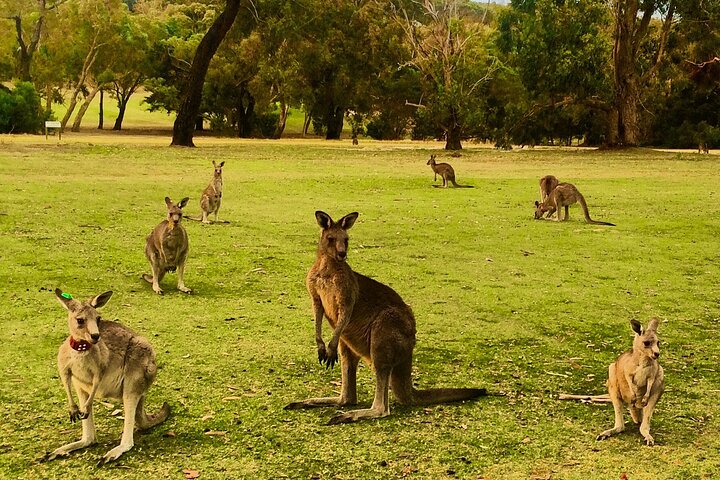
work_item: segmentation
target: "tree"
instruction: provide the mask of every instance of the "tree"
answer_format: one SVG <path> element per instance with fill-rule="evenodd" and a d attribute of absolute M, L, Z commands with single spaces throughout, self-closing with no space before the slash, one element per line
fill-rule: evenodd
<path fill-rule="evenodd" d="M 614 18 L 613 49 L 612 55 L 614 79 L 614 98 L 608 140 L 609 145 L 628 146 L 638 146 L 641 140 L 641 122 L 639 109 L 641 102 L 642 90 L 656 74 L 664 58 L 667 41 L 675 14 L 675 0 L 612 0 L 612 11 Z M 653 16 L 659 12 L 664 14 L 663 26 L 659 31 L 653 58 L 645 69 L 639 60 L 643 44 L 647 41 Z"/>
<path fill-rule="evenodd" d="M 478 123 L 478 116 L 482 114 L 484 101 L 483 88 L 499 67 L 497 59 L 490 56 L 487 47 L 490 30 L 486 22 L 486 12 L 473 9 L 471 4 L 461 5 L 460 0 L 443 0 L 438 4 L 425 0 L 422 6 L 422 13 L 416 18 L 403 9 L 398 16 L 398 20 L 402 25 L 412 49 L 412 58 L 407 65 L 419 71 L 423 78 L 423 100 L 416 103 L 426 116 L 434 120 L 443 130 L 446 142 L 445 149 L 458 150 L 462 148 L 462 139 L 470 135 L 472 126 Z"/>
<path fill-rule="evenodd" d="M 226 0 L 225 8 L 213 23 L 198 45 L 191 67 L 188 82 L 182 96 L 182 101 L 173 128 L 173 138 L 170 145 L 194 147 L 193 136 L 196 120 L 200 110 L 204 80 L 211 61 L 222 41 L 234 22 L 240 7 L 240 0 Z"/>
<path fill-rule="evenodd" d="M 19 79 L 28 82 L 32 81 L 31 68 L 33 57 L 40 44 L 48 15 L 68 0 L 35 0 L 36 8 L 29 7 L 30 2 L 26 0 L 2 0 L 0 4 L 0 10 L 7 12 L 5 18 L 12 20 L 14 24 L 17 46 L 17 65 L 16 72 Z M 27 18 L 33 19 L 26 23 Z"/>

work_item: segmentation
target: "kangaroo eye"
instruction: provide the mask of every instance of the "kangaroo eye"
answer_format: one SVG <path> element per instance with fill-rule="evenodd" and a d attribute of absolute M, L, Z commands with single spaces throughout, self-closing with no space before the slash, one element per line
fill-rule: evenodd
<path fill-rule="evenodd" d="M 335 238 L 333 237 L 328 237 L 328 242 L 332 243 L 335 242 Z"/>
<path fill-rule="evenodd" d="M 644 344 L 645 347 L 651 347 L 652 345 L 652 341 L 645 341 Z"/>
<path fill-rule="evenodd" d="M 85 319 L 83 318 L 77 318 L 76 321 L 77 319 L 77 323 L 80 327 L 81 326 L 85 324 Z"/>

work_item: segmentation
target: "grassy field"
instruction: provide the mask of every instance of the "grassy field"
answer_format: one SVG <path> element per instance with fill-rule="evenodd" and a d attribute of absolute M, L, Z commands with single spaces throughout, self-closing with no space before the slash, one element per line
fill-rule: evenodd
<path fill-rule="evenodd" d="M 718 471 L 720 273 L 718 156 L 646 150 L 600 152 L 574 149 L 541 149 L 505 152 L 469 145 L 459 158 L 449 158 L 437 143 L 394 143 L 306 140 L 262 141 L 198 138 L 196 149 L 168 148 L 169 137 L 69 135 L 60 143 L 40 137 L 0 137 L 0 204 L 2 327 L 0 402 L 0 478 L 184 478 L 183 469 L 198 471 L 201 479 L 250 478 L 349 479 L 401 478 L 568 479 L 715 479 Z M 313 213 L 319 208 L 337 218 L 354 210 L 361 214 L 351 232 L 349 263 L 354 269 L 392 286 L 415 311 L 418 331 L 414 370 L 417 387 L 478 386 L 498 394 L 469 403 L 417 408 L 392 405 L 390 418 L 342 426 L 324 426 L 335 410 L 283 411 L 286 403 L 339 390 L 339 367 L 329 371 L 317 364 L 310 302 L 303 281 L 314 258 L 319 231 Z M 114 465 L 96 469 L 96 460 L 118 442 L 123 423 L 112 415 L 119 402 L 95 403 L 99 444 L 60 461 L 37 463 L 44 453 L 81 436 L 79 424 L 70 424 L 56 365 L 57 348 L 67 336 L 66 314 L 50 292 L 57 286 L 83 299 L 110 289 L 116 293 L 102 312 L 146 336 L 155 346 L 160 370 L 147 400 L 151 412 L 167 400 L 174 410 L 168 422 L 135 438 L 135 448 Z M 612 406 L 557 401 L 558 393 L 603 393 L 608 364 L 631 344 L 630 318 L 645 322 L 654 315 L 661 319 L 660 339 L 667 386 L 652 422 L 656 447 L 646 447 L 636 427 L 601 443 L 594 436 L 613 424 Z M 145 237 L 165 216 L 163 197 L 192 197 L 186 214 L 199 215 L 199 194 L 212 176 L 211 160 L 224 161 L 225 192 L 220 218 L 231 223 L 208 225 L 186 221 L 191 249 L 185 278 L 193 295 L 176 292 L 172 273 L 164 280 L 165 295 L 159 298 L 139 276 L 150 269 L 143 255 Z M 587 226 L 574 206 L 566 223 L 531 220 L 539 177 L 551 173 L 575 184 L 586 197 L 592 217 L 616 223 L 617 227 Z M 435 189 L 426 162 L 431 151 L 453 164 L 460 182 L 476 186 L 472 189 Z M 366 365 L 358 372 L 361 405 L 371 404 L 374 382 Z"/>

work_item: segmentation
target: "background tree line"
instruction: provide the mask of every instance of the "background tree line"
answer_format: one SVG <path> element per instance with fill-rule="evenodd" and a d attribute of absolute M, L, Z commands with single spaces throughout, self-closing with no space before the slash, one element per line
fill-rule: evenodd
<path fill-rule="evenodd" d="M 347 122 L 353 134 L 364 134 L 376 139 L 443 138 L 448 149 L 462 149 L 462 142 L 473 139 L 494 142 L 497 146 L 582 143 L 590 145 L 627 146 L 649 144 L 673 147 L 720 147 L 720 3 L 716 0 L 512 0 L 508 6 L 457 0 L 0 0 L 0 78 L 7 86 L 0 87 L 0 131 L 36 131 L 55 103 L 64 101 L 68 107 L 62 123 L 78 130 L 88 105 L 98 95 L 108 95 L 119 106 L 113 129 L 121 130 L 127 101 L 142 87 L 149 92 L 149 108 L 181 113 L 191 129 L 207 125 L 216 133 L 281 138 L 290 109 L 304 113 L 304 130 L 337 140 Z"/>

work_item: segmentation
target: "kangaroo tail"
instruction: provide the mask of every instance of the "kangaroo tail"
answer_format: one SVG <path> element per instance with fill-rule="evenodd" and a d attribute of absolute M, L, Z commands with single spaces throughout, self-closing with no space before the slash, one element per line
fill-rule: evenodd
<path fill-rule="evenodd" d="M 578 197 L 578 201 L 582 207 L 585 219 L 588 224 L 600 225 L 615 226 L 617 225 L 607 222 L 598 221 L 591 219 L 586 202 L 583 196 L 577 191 Z"/>
<path fill-rule="evenodd" d="M 202 217 L 198 217 L 184 216 L 183 218 L 188 220 L 197 221 L 202 221 Z"/>
<path fill-rule="evenodd" d="M 482 388 L 443 388 L 419 390 L 413 388 L 412 393 L 412 405 L 428 405 L 468 400 L 488 395 L 486 389 Z"/>
<path fill-rule="evenodd" d="M 468 185 L 463 185 L 456 183 L 454 179 L 452 179 L 450 180 L 454 187 L 459 188 L 474 188 L 474 186 Z"/>
<path fill-rule="evenodd" d="M 165 421 L 169 416 L 171 409 L 168 403 L 164 402 L 160 410 L 156 413 L 152 415 L 148 415 L 144 408 L 145 398 L 143 395 L 139 402 L 136 412 L 136 425 L 139 430 L 146 430 L 156 426 Z"/>

